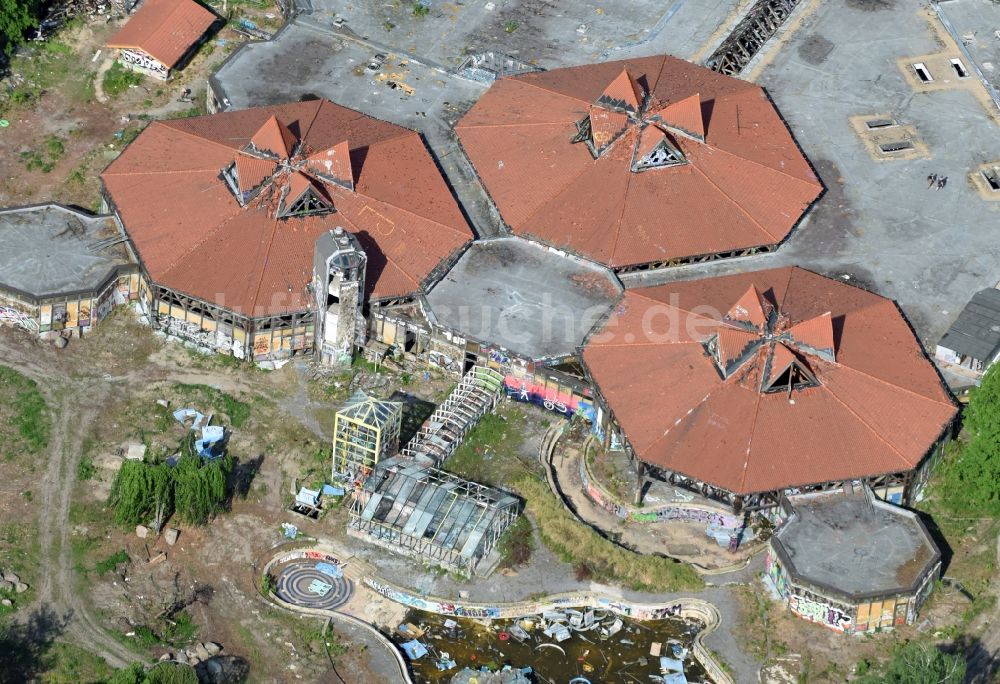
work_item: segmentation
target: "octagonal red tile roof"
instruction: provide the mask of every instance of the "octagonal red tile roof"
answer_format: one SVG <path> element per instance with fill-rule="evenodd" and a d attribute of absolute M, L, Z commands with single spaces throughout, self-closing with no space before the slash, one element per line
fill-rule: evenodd
<path fill-rule="evenodd" d="M 894 301 L 795 267 L 751 273 L 680 282 L 629 291 L 604 327 L 592 335 L 583 352 L 585 363 L 638 458 L 740 495 L 913 470 L 956 417 L 956 407 Z"/>
<path fill-rule="evenodd" d="M 161 285 L 255 318 L 306 309 L 311 301 L 306 287 L 311 278 L 314 243 L 319 235 L 340 225 L 357 235 L 368 256 L 367 289 L 373 298 L 401 297 L 417 292 L 433 269 L 472 239 L 471 231 L 418 133 L 321 100 L 151 123 L 102 174 L 103 185 L 151 278 Z M 281 217 L 281 213 L 306 193 L 332 212 Z M 231 185 L 222 171 L 230 169 Z"/>
<path fill-rule="evenodd" d="M 463 146 L 511 230 L 617 267 L 780 244 L 823 188 L 763 89 L 668 55 L 553 70 L 499 79 L 455 127 Z M 636 171 L 636 164 L 659 143 L 666 144 L 682 158 L 681 162 Z M 596 159 L 590 146 L 606 147 Z"/>

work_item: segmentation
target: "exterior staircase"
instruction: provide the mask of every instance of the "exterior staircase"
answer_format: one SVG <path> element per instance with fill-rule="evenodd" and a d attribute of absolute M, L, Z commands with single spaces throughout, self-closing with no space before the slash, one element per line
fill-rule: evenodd
<path fill-rule="evenodd" d="M 402 456 L 426 462 L 437 468 L 458 449 L 466 435 L 485 414 L 495 409 L 503 393 L 504 387 L 504 376 L 499 372 L 485 366 L 475 365 L 466 374 L 448 397 L 423 424 L 418 432 L 401 451 Z"/>

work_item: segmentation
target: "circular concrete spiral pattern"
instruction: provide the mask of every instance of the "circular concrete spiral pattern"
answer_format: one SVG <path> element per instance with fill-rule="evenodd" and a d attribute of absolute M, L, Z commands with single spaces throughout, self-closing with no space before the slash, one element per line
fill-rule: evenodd
<path fill-rule="evenodd" d="M 299 606 L 317 609 L 332 610 L 346 603 L 353 593 L 353 583 L 345 577 L 334 578 L 317 569 L 318 560 L 299 560 L 290 562 L 281 569 L 277 576 L 276 594 L 284 601 Z M 329 589 L 323 594 L 312 591 L 311 587 L 320 585 L 329 585 Z"/>

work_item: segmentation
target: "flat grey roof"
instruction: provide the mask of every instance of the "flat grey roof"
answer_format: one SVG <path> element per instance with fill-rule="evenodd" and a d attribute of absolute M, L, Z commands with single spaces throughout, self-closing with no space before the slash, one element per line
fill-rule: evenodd
<path fill-rule="evenodd" d="M 869 502 L 865 495 L 848 495 L 838 493 L 791 498 L 794 513 L 774 535 L 775 546 L 784 558 L 789 574 L 803 582 L 833 591 L 850 600 L 913 591 L 940 556 L 938 549 L 914 512 L 877 500 Z"/>
<path fill-rule="evenodd" d="M 993 288 L 987 288 L 976 293 L 962 311 L 940 341 L 941 346 L 966 356 L 983 361 L 991 361 L 1000 343 L 1000 290 Z"/>
<path fill-rule="evenodd" d="M 113 218 L 106 216 L 90 216 L 56 204 L 0 210 L 0 289 L 11 289 L 35 298 L 89 290 L 99 287 L 117 267 L 131 263 L 126 250 L 120 242 L 112 244 L 119 235 Z"/>
<path fill-rule="evenodd" d="M 498 345 L 521 356 L 538 359 L 568 355 L 574 352 L 594 325 L 618 301 L 622 290 L 615 276 L 606 268 L 519 237 L 506 237 L 475 242 L 426 297 L 432 314 L 438 323 L 480 342 Z"/>

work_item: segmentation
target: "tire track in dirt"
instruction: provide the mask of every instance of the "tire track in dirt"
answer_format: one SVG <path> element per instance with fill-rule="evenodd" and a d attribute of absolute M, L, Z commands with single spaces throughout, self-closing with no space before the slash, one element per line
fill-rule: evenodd
<path fill-rule="evenodd" d="M 69 621 L 62 637 L 101 656 L 112 666 L 124 667 L 139 657 L 109 634 L 92 614 L 77 588 L 75 570 L 72 564 L 70 510 L 77 466 L 82 456 L 82 447 L 86 433 L 108 393 L 108 384 L 76 381 L 51 391 L 60 398 L 55 407 L 58 417 L 53 429 L 49 463 L 41 483 L 43 490 L 43 507 L 40 513 L 39 526 L 42 566 L 47 570 L 43 576 L 40 597 Z"/>

